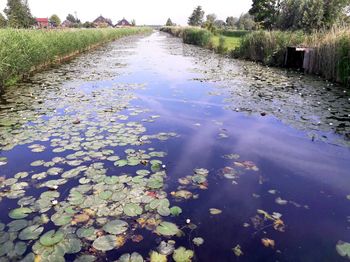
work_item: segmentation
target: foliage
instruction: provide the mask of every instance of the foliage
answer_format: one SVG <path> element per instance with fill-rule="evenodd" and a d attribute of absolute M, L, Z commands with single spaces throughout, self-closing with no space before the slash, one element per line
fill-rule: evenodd
<path fill-rule="evenodd" d="M 201 46 L 203 47 L 208 46 L 213 35 L 212 34 L 212 33 L 207 30 L 203 29 L 195 28 L 185 28 L 183 32 L 183 39 L 184 43 L 192 44 Z"/>
<path fill-rule="evenodd" d="M 75 18 L 74 15 L 70 14 L 68 14 L 66 18 L 66 20 L 67 20 L 72 23 L 78 23 L 78 19 Z"/>
<path fill-rule="evenodd" d="M 0 30 L 0 86 L 10 84 L 32 70 L 40 68 L 44 64 L 51 64 L 58 63 L 62 57 L 87 50 L 93 46 L 125 36 L 148 31 L 148 28 L 123 28 L 121 29 L 102 29 L 80 30 L 76 29 L 60 31 L 25 30 L 5 29 Z"/>
<path fill-rule="evenodd" d="M 134 19 L 131 20 L 131 25 L 134 26 L 136 26 L 136 20 Z"/>
<path fill-rule="evenodd" d="M 0 28 L 2 28 L 6 27 L 7 23 L 7 21 L 3 14 L 1 12 L 0 14 Z"/>
<path fill-rule="evenodd" d="M 60 26 L 61 22 L 61 19 L 57 16 L 59 15 L 53 14 L 50 18 L 49 20 L 51 24 L 55 27 Z"/>
<path fill-rule="evenodd" d="M 174 26 L 174 25 L 171 19 L 169 17 L 166 23 L 166 26 Z"/>
<path fill-rule="evenodd" d="M 240 30 L 251 30 L 255 29 L 256 25 L 253 17 L 248 13 L 244 14 L 242 14 L 239 18 L 236 24 L 237 28 Z"/>
<path fill-rule="evenodd" d="M 15 28 L 29 28 L 35 24 L 35 20 L 31 14 L 29 7 L 26 3 L 24 3 L 20 0 L 8 0 L 7 5 L 7 6 L 4 11 L 7 16 L 8 20 L 8 26 Z"/>
<path fill-rule="evenodd" d="M 277 5 L 277 1 L 275 0 L 253 0 L 253 3 L 251 9 L 249 10 L 249 14 L 253 16 L 255 21 L 259 24 L 264 28 L 268 29 L 272 29 L 275 24 L 278 12 Z"/>
<path fill-rule="evenodd" d="M 203 11 L 201 6 L 199 6 L 194 9 L 192 14 L 191 15 L 188 20 L 188 25 L 193 26 L 201 26 L 203 24 L 203 20 L 205 12 Z"/>
<path fill-rule="evenodd" d="M 236 24 L 238 20 L 236 17 L 230 16 L 226 18 L 226 24 L 228 27 L 235 28 L 236 26 Z"/>

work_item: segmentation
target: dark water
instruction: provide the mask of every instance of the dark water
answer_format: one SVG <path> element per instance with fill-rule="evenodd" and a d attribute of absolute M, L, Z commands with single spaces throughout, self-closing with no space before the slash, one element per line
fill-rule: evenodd
<path fill-rule="evenodd" d="M 350 100 L 349 91 L 316 78 L 276 69 L 267 68 L 251 63 L 222 58 L 206 50 L 182 44 L 180 40 L 160 33 L 155 33 L 149 36 L 125 38 L 91 53 L 83 55 L 70 63 L 35 76 L 26 83 L 7 89 L 0 105 L 0 156 L 5 164 L 0 167 L 2 179 L 1 184 L 0 220 L 4 225 L 0 237 L 0 253 L 7 242 L 18 243 L 18 233 L 8 234 L 8 223 L 14 220 L 7 215 L 11 210 L 20 206 L 17 201 L 25 196 L 34 196 L 33 202 L 25 205 L 33 211 L 24 219 L 31 225 L 44 226 L 44 232 L 60 228 L 67 238 L 77 239 L 76 230 L 92 226 L 99 231 L 94 237 L 107 234 L 99 229 L 109 220 L 117 218 L 126 221 L 130 225 L 123 237 L 126 243 L 105 253 L 91 248 L 93 240 L 81 239 L 80 251 L 64 255 L 66 261 L 72 261 L 83 254 L 93 255 L 99 261 L 115 261 L 124 253 L 138 252 L 146 261 L 151 250 L 156 250 L 162 240 L 175 239 L 175 249 L 181 246 L 194 251 L 193 261 L 347 261 L 336 250 L 337 241 L 350 242 L 350 179 Z M 125 173 L 135 177 L 136 170 L 144 169 L 151 170 L 149 165 L 116 167 L 108 158 L 109 154 L 125 159 L 124 150 L 131 149 L 151 152 L 150 148 L 166 153 L 165 157 L 154 157 L 163 161 L 161 169 L 166 175 L 163 187 L 153 190 L 129 183 L 125 192 L 131 196 L 126 202 L 139 203 L 138 196 L 154 191 L 159 199 L 168 198 L 171 206 L 180 206 L 183 212 L 178 216 L 160 216 L 151 211 L 145 211 L 145 202 L 140 204 L 144 212 L 158 219 L 175 223 L 184 233 L 180 236 L 166 237 L 155 233 L 155 227 L 143 228 L 136 220 L 140 215 L 132 217 L 125 214 L 108 214 L 112 205 L 115 210 L 123 209 L 124 203 L 119 201 L 120 206 L 114 207 L 112 200 L 90 205 L 95 212 L 87 221 L 56 226 L 52 221 L 45 223 L 34 217 L 46 213 L 49 219 L 56 212 L 61 216 L 71 189 L 81 184 L 91 185 L 93 189 L 85 194 L 84 198 L 98 194 L 104 190 L 117 190 L 101 182 L 96 163 L 103 164 L 104 176 L 119 176 Z M 46 205 L 49 210 L 42 210 L 35 205 L 41 193 L 49 190 L 41 185 L 52 178 L 61 179 L 60 175 L 52 176 L 45 173 L 52 166 L 62 168 L 59 174 L 80 166 L 93 169 L 93 174 L 81 174 L 65 180 L 58 188 L 58 205 Z M 207 182 L 180 186 L 178 179 L 191 176 L 197 167 L 209 170 Z M 29 246 L 23 255 L 4 254 L 0 261 L 16 261 L 27 255 L 28 262 L 34 259 L 30 254 L 33 244 L 39 242 L 38 238 L 24 242 Z M 189 190 L 195 197 L 188 199 L 177 198 L 172 195 L 180 189 Z M 34 248 L 34 252 L 44 261 L 62 261 L 55 257 L 45 256 Z M 44 146 L 43 152 L 31 153 L 33 143 Z M 29 172 L 28 176 L 11 182 L 17 172 Z M 198 247 L 192 241 L 194 237 L 203 237 L 204 243 Z M 12 186 L 25 181 L 23 193 Z M 131 240 L 133 235 L 143 235 L 143 240 L 138 243 Z M 31 166 L 32 161 L 43 160 L 47 165 Z M 238 257 L 233 250 L 238 244 L 243 253 Z M 214 215 L 209 212 L 211 208 L 221 209 L 222 213 Z M 235 170 L 234 176 L 228 179 L 223 175 Z M 114 150 L 110 154 L 102 150 Z M 173 261 L 170 254 L 167 261 Z M 42 178 L 34 175 L 42 173 Z"/>

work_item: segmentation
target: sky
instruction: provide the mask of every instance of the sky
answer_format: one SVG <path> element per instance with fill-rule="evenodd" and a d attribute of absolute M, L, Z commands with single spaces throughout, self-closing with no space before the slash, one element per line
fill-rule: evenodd
<path fill-rule="evenodd" d="M 38 17 L 49 17 L 54 13 L 58 15 L 63 22 L 68 13 L 72 13 L 76 12 L 79 19 L 83 22 L 88 21 L 92 21 L 100 15 L 112 19 L 114 24 L 124 17 L 129 20 L 135 19 L 137 24 L 160 25 L 164 24 L 169 17 L 173 22 L 182 25 L 187 24 L 187 20 L 195 7 L 201 5 L 206 14 L 215 13 L 219 19 L 225 20 L 227 16 L 233 16 L 238 17 L 242 13 L 247 12 L 250 8 L 252 0 L 205 0 L 178 0 L 174 1 L 158 0 L 92 0 L 27 0 L 33 16 Z M 6 6 L 7 0 L 0 0 L 0 10 L 3 11 Z"/>

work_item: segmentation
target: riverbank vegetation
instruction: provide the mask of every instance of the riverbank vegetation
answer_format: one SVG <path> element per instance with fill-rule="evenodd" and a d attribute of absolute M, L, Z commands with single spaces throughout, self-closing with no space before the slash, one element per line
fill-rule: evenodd
<path fill-rule="evenodd" d="M 130 28 L 110 29 L 81 29 L 59 30 L 35 30 L 13 29 L 0 29 L 0 86 L 10 85 L 13 84 L 31 72 L 53 64 L 59 63 L 96 46 L 107 42 L 115 40 L 121 37 L 150 31 L 150 28 L 141 28 L 134 27 Z"/>

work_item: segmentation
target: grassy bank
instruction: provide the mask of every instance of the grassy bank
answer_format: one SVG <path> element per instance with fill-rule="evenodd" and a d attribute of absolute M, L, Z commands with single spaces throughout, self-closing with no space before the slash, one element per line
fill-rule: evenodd
<path fill-rule="evenodd" d="M 169 33 L 177 37 L 181 37 L 185 43 L 197 45 L 214 50 L 220 53 L 228 53 L 235 49 L 239 46 L 241 36 L 245 34 L 245 31 L 219 31 L 215 34 L 212 33 L 205 29 L 194 27 L 162 27 L 161 31 Z"/>
<path fill-rule="evenodd" d="M 234 53 L 236 57 L 257 61 L 272 66 L 284 66 L 284 61 L 287 47 L 294 46 L 310 48 L 309 63 L 308 73 L 320 75 L 329 80 L 340 82 L 349 87 L 350 67 L 350 31 L 347 29 L 334 29 L 329 31 L 306 34 L 300 32 L 262 31 L 254 32 L 243 37 L 239 48 Z"/>
<path fill-rule="evenodd" d="M 0 86 L 10 85 L 15 83 L 31 72 L 60 62 L 99 45 L 117 39 L 121 37 L 151 31 L 147 28 L 124 28 L 120 29 L 82 29 L 60 30 L 26 30 L 4 29 L 0 30 Z"/>

